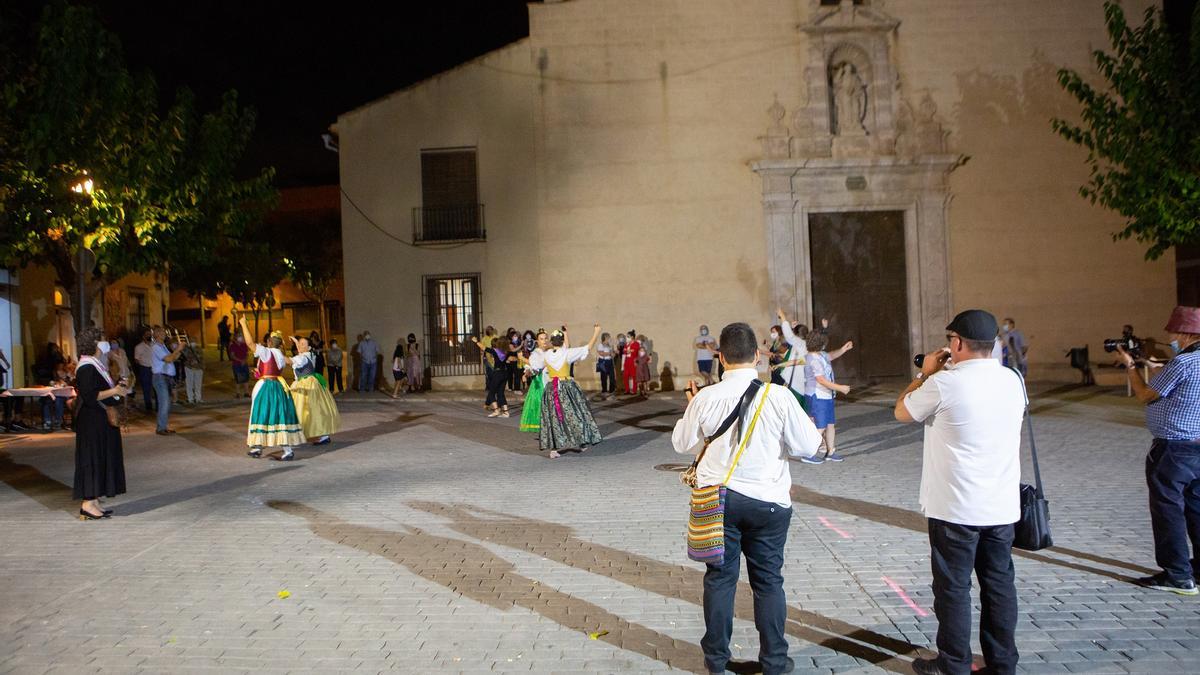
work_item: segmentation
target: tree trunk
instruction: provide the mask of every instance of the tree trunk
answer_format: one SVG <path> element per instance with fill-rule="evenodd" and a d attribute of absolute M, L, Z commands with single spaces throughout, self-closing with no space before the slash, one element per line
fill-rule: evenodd
<path fill-rule="evenodd" d="M 200 346 L 202 350 L 206 345 L 204 313 L 205 310 L 204 305 L 204 299 L 202 294 L 198 294 L 198 304 L 200 312 L 199 319 Z"/>

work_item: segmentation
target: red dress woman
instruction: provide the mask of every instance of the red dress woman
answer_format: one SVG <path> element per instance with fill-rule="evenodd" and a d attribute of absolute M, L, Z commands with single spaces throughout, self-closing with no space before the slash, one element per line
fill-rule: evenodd
<path fill-rule="evenodd" d="M 631 395 L 638 393 L 637 374 L 637 367 L 638 359 L 641 354 L 642 346 L 640 342 L 635 338 L 635 332 L 630 330 L 630 337 L 625 349 L 622 364 L 622 375 L 624 382 L 624 394 Z"/>

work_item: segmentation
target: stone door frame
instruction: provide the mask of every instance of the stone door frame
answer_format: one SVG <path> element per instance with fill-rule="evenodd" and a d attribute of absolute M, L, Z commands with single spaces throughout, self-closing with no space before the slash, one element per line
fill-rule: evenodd
<path fill-rule="evenodd" d="M 951 198 L 947 176 L 966 159 L 956 155 L 940 155 L 903 159 L 892 157 L 845 159 L 789 159 L 763 160 L 752 164 L 752 169 L 763 178 L 763 200 L 772 306 L 778 306 L 808 325 L 814 325 L 808 215 L 812 213 L 837 213 L 871 211 L 898 211 L 904 213 L 905 247 L 910 347 L 924 351 L 940 345 L 944 340 L 944 328 L 950 320 L 952 306 L 949 264 L 949 236 L 947 212 Z"/>

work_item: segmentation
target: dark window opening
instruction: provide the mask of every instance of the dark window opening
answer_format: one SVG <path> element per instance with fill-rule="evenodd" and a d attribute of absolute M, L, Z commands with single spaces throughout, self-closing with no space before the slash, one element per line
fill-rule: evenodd
<path fill-rule="evenodd" d="M 413 209 L 414 242 L 485 239 L 483 206 L 479 201 L 479 193 L 476 148 L 425 149 L 421 151 L 422 205 Z"/>

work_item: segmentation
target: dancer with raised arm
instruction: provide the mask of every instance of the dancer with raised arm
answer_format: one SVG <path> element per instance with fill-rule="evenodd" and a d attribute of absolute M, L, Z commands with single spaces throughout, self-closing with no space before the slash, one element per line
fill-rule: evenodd
<path fill-rule="evenodd" d="M 330 443 L 330 437 L 340 429 L 340 415 L 322 375 L 316 372 L 316 359 L 310 341 L 306 338 L 290 337 L 297 353 L 291 360 L 295 379 L 290 388 L 290 392 L 303 435 L 315 445 L 323 445 Z"/>
<path fill-rule="evenodd" d="M 530 367 L 536 370 L 545 369 L 545 388 L 542 395 L 541 420 L 539 443 L 542 450 L 549 450 L 549 458 L 558 458 L 561 450 L 576 449 L 584 452 L 588 446 L 598 444 L 602 438 L 582 391 L 570 375 L 570 365 L 586 359 L 600 335 L 600 326 L 596 324 L 590 340 L 586 346 L 577 348 L 568 348 L 566 332 L 559 330 L 550 334 L 550 348 L 543 352 L 535 352 L 530 359 Z"/>
<path fill-rule="evenodd" d="M 250 457 L 257 458 L 262 457 L 262 447 L 279 447 L 283 448 L 282 462 L 294 459 L 293 446 L 303 444 L 305 440 L 297 414 L 293 399 L 281 376 L 286 359 L 281 349 L 283 343 L 282 332 L 274 331 L 268 336 L 269 346 L 256 343 L 243 315 L 238 319 L 245 341 L 259 361 L 255 374 L 258 380 L 253 389 L 247 440 Z"/>

